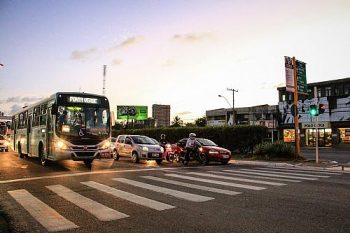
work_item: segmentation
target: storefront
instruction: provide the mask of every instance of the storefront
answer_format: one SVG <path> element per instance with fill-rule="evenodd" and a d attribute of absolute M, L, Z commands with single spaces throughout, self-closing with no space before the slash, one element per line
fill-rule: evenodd
<path fill-rule="evenodd" d="M 340 142 L 347 144 L 350 144 L 350 128 L 339 128 L 338 131 L 339 129 L 339 134 Z"/>
<path fill-rule="evenodd" d="M 320 128 L 322 129 L 318 129 L 318 145 L 321 147 L 331 147 L 332 145 L 332 131 L 330 128 L 324 129 L 326 128 Z M 306 129 L 306 133 L 305 134 L 306 138 L 305 145 L 313 147 L 316 146 L 317 134 L 317 133 L 316 129 Z"/>

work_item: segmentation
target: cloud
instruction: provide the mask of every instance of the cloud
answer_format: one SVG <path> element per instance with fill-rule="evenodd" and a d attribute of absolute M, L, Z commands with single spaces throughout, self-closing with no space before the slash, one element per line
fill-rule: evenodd
<path fill-rule="evenodd" d="M 175 34 L 172 38 L 173 40 L 178 41 L 191 43 L 198 42 L 208 39 L 212 38 L 214 36 L 210 33 L 188 33 L 186 34 Z"/>
<path fill-rule="evenodd" d="M 21 110 L 22 108 L 20 105 L 16 104 L 15 104 L 11 106 L 10 109 L 10 115 L 12 115 Z"/>
<path fill-rule="evenodd" d="M 271 89 L 275 90 L 279 87 L 281 87 L 285 85 L 285 84 L 281 82 L 282 83 L 274 84 L 265 82 L 261 82 L 263 83 L 260 83 L 260 87 L 265 90 L 271 90 Z"/>
<path fill-rule="evenodd" d="M 83 50 L 74 50 L 71 54 L 70 58 L 74 60 L 83 60 L 89 58 L 89 56 L 90 56 L 96 53 L 97 51 L 97 49 L 95 48 L 89 48 L 91 49 Z"/>
<path fill-rule="evenodd" d="M 121 65 L 123 61 L 120 59 L 113 59 L 112 61 L 112 65 Z"/>
<path fill-rule="evenodd" d="M 15 103 L 32 102 L 37 101 L 43 98 L 41 97 L 24 97 L 16 96 L 14 97 L 10 97 L 5 100 L 0 100 L 1 105 L 2 104 Z"/>
<path fill-rule="evenodd" d="M 143 41 L 144 39 L 144 37 L 142 36 L 133 36 L 135 37 L 131 37 L 118 44 L 114 46 L 109 49 L 111 51 L 115 50 L 129 47 L 139 43 Z"/>
<path fill-rule="evenodd" d="M 189 111 L 185 111 L 183 112 L 178 112 L 176 115 L 182 116 L 191 114 L 193 113 Z"/>
<path fill-rule="evenodd" d="M 169 59 L 165 60 L 162 64 L 163 67 L 169 67 L 175 65 L 176 63 L 174 59 Z"/>

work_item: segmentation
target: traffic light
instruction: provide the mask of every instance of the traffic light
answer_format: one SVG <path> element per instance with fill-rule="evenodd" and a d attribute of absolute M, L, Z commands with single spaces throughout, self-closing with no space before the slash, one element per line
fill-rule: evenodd
<path fill-rule="evenodd" d="M 319 110 L 318 108 L 319 114 L 323 114 L 324 113 L 326 109 L 326 105 L 324 104 L 319 104 Z"/>
<path fill-rule="evenodd" d="M 318 116 L 319 114 L 319 110 L 317 105 L 310 105 L 309 114 L 312 116 Z"/>

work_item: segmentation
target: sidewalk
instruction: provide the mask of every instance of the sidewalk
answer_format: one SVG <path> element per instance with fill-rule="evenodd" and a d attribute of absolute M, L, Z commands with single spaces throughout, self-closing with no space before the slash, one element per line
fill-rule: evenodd
<path fill-rule="evenodd" d="M 246 165 L 274 167 L 279 167 L 300 168 L 313 170 L 318 169 L 316 170 L 334 171 L 339 171 L 341 172 L 350 173 L 350 167 L 345 167 L 343 172 L 341 166 L 339 166 L 330 162 L 326 161 L 321 162 L 320 164 L 316 164 L 314 163 L 310 164 L 310 162 L 281 162 L 269 161 L 265 161 L 253 160 L 255 161 L 249 160 L 236 160 L 232 159 L 229 163 L 231 164 L 242 165 Z"/>

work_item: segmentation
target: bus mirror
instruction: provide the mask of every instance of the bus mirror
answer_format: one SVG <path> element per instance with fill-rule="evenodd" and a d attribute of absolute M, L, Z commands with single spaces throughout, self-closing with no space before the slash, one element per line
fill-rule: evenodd
<path fill-rule="evenodd" d="M 115 121 L 115 116 L 113 110 L 111 113 L 111 125 L 114 126 L 116 122 Z"/>
<path fill-rule="evenodd" d="M 55 104 L 52 105 L 51 113 L 52 115 L 56 115 L 58 111 L 57 105 Z"/>

